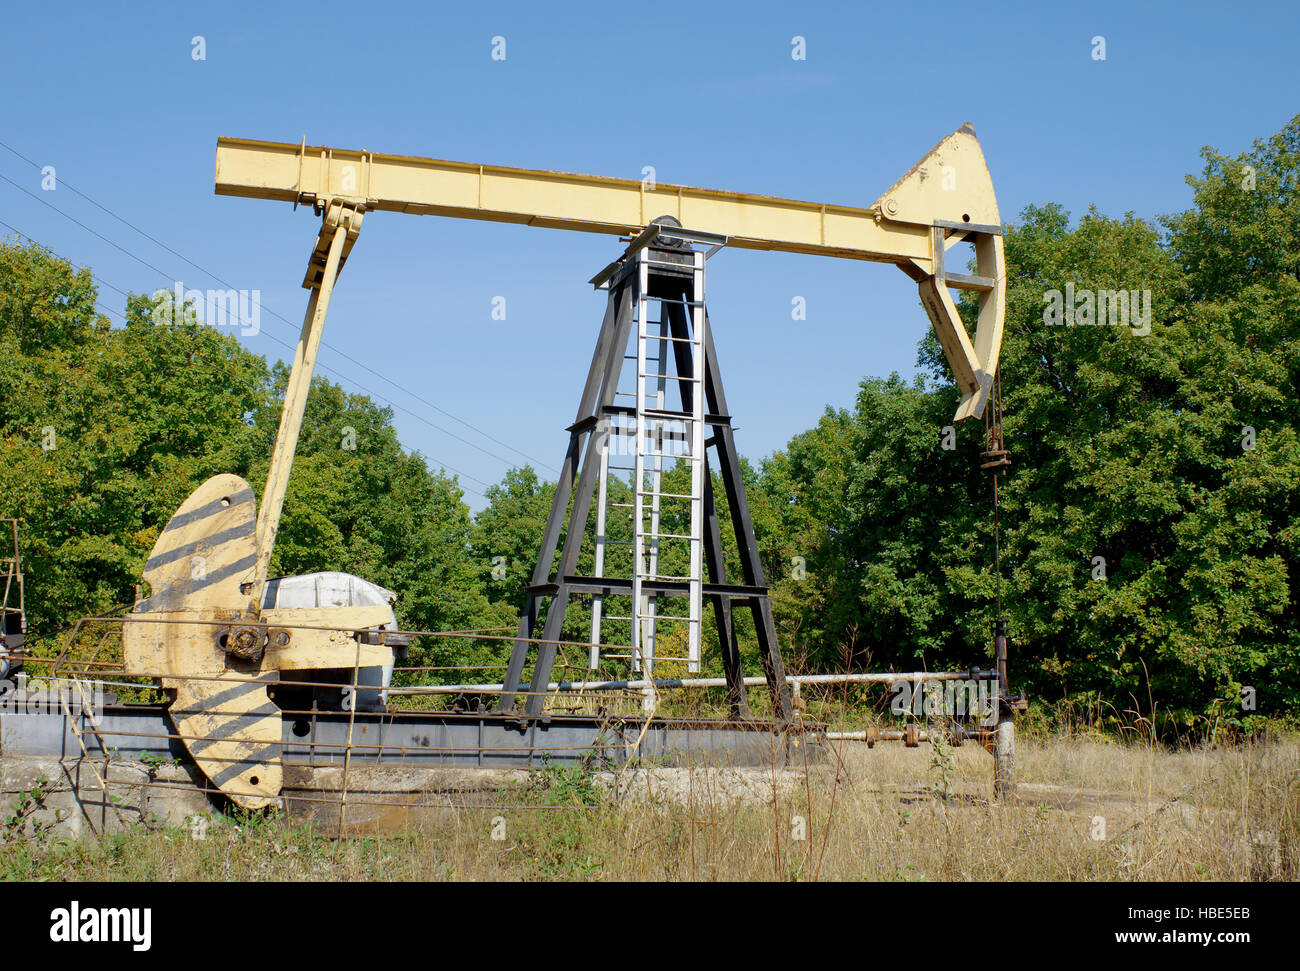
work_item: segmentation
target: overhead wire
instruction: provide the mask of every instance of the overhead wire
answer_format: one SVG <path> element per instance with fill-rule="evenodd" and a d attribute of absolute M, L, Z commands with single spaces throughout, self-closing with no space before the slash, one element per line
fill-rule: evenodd
<path fill-rule="evenodd" d="M 16 235 L 43 247 L 52 254 L 75 268 L 89 270 L 89 267 L 84 266 L 67 257 L 60 254 L 44 244 L 39 240 L 24 232 L 4 220 L 0 220 L 0 224 Z M 486 487 L 490 484 L 476 477 L 455 468 L 435 457 L 429 457 L 445 470 L 462 477 L 470 479 Z M 131 294 L 91 271 L 92 279 L 129 299 Z M 97 310 L 120 319 L 125 323 L 127 319 L 125 314 L 96 301 L 95 306 Z M 487 498 L 483 493 L 461 483 L 462 489 L 482 498 Z M 292 346 L 271 335 L 266 335 L 274 341 L 292 350 Z M 217 367 L 216 362 L 208 362 Z M 382 397 L 376 395 L 382 402 Z"/>
<path fill-rule="evenodd" d="M 460 424 L 486 439 L 522 457 L 543 470 L 556 471 L 551 465 L 501 440 L 485 430 L 450 412 L 370 366 L 322 340 L 322 346 L 435 411 Z M 58 183 L 147 239 L 224 286 L 233 289 L 233 284 L 184 255 L 61 178 Z M 363 386 L 353 378 L 325 365 L 321 365 L 322 370 L 326 370 L 349 382 L 365 393 L 397 407 L 438 431 L 511 467 L 515 462 L 457 434 L 403 406 Z M 169 280 L 175 277 L 110 239 L 1 173 L 0 178 L 35 200 L 59 213 L 99 239 Z M 40 168 L 40 164 L 0 140 L 0 146 L 34 167 Z M 296 330 L 299 326 L 273 309 L 263 306 L 268 314 Z M 487 486 L 487 481 L 462 473 L 458 473 Z M 268 334 L 273 341 L 293 350 L 293 345 L 288 345 Z"/>
<path fill-rule="evenodd" d="M 495 437 L 485 430 L 445 409 L 339 349 L 321 340 L 323 346 L 441 414 L 461 424 L 487 439 L 545 468 L 551 468 L 549 464 Z M 228 288 L 234 288 L 232 284 L 219 275 L 197 263 L 64 180 L 59 178 L 58 185 L 68 189 L 156 245 Z M 34 167 L 40 168 L 40 164 L 1 140 L 0 146 Z M 291 327 L 297 326 L 292 320 L 267 307 L 267 312 Z M 11 180 L 5 179 L 30 195 L 34 195 Z M 508 461 L 490 452 L 485 453 L 504 461 Z M 457 436 L 435 425 L 447 435 Z M 474 447 L 479 447 L 463 439 L 458 439 Z"/>
<path fill-rule="evenodd" d="M 508 460 L 450 432 L 413 411 L 365 387 L 354 379 L 326 365 L 320 364 L 319 369 L 332 373 L 342 380 L 349 382 L 360 391 L 407 413 L 418 420 L 503 462 L 510 464 Z M 58 207 L 40 198 L 0 173 L 0 179 L 13 185 L 21 191 L 124 253 L 169 280 L 175 280 L 174 276 L 169 274 L 93 230 Z M 486 487 L 491 484 L 481 478 L 459 471 L 439 461 L 443 467 L 475 481 Z M 296 347 L 267 332 L 265 336 L 273 342 L 291 351 L 296 351 Z M 483 495 L 475 489 L 475 495 Z"/>

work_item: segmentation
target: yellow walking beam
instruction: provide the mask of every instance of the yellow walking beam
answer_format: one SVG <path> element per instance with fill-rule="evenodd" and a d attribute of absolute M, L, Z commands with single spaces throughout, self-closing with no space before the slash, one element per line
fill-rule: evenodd
<path fill-rule="evenodd" d="M 928 272 L 933 264 L 929 229 L 938 221 L 1000 228 L 995 199 L 980 147 L 972 131 L 965 127 L 947 138 L 929 154 L 942 154 L 932 172 L 922 172 L 916 188 L 904 185 L 907 176 L 869 209 L 832 205 L 642 181 L 230 138 L 219 138 L 216 159 L 216 194 L 288 201 L 305 205 L 333 200 L 379 210 L 512 222 L 544 227 L 611 234 L 635 234 L 660 215 L 672 215 L 686 228 L 729 236 L 729 246 L 917 265 Z M 940 187 L 946 175 L 950 188 Z"/>
<path fill-rule="evenodd" d="M 395 211 L 517 223 L 588 232 L 635 235 L 659 215 L 674 216 L 683 227 L 728 237 L 728 246 L 895 263 L 915 281 L 963 397 L 955 418 L 981 417 L 992 384 L 1001 345 L 1005 286 L 1001 225 L 991 180 L 974 130 L 966 124 L 938 144 L 868 208 L 855 208 L 633 180 L 495 166 L 295 144 L 219 138 L 216 159 L 216 193 L 312 205 L 319 212 L 337 204 L 356 211 Z M 963 326 L 949 288 L 972 290 L 979 294 L 979 318 L 974 341 Z M 977 268 L 974 274 L 946 272 L 944 251 L 963 239 L 974 245 Z"/>

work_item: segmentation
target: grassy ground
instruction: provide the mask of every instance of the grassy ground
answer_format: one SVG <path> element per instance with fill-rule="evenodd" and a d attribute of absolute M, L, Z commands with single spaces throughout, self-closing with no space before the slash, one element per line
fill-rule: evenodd
<path fill-rule="evenodd" d="M 725 880 L 1206 880 L 1297 879 L 1300 850 L 1300 740 L 1289 738 L 1177 749 L 1098 738 L 1056 736 L 1018 741 L 1019 800 L 991 805 L 991 757 L 977 747 L 842 744 L 827 763 L 775 772 L 754 769 L 742 792 L 714 772 L 679 770 L 673 783 L 619 798 L 589 774 L 549 769 L 503 797 L 500 808 L 452 811 L 423 829 L 381 839 L 332 840 L 277 816 L 221 817 L 197 840 L 189 829 L 138 830 L 97 841 L 13 839 L 0 848 L 0 877 L 12 880 L 547 880 L 552 879 Z"/>

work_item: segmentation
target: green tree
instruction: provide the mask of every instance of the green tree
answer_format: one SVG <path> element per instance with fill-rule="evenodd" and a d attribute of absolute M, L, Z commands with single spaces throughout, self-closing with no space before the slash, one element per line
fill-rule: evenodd
<path fill-rule="evenodd" d="M 495 603 L 506 604 L 516 612 L 524 607 L 526 586 L 530 584 L 555 492 L 555 483 L 543 482 L 530 466 L 509 470 L 501 483 L 490 486 L 486 492 L 487 504 L 475 517 L 471 543 L 471 558 L 485 577 L 487 595 Z"/>
<path fill-rule="evenodd" d="M 266 393 L 266 367 L 232 340 L 196 323 L 192 311 L 154 317 L 159 301 L 135 296 L 127 302 L 125 327 L 115 328 L 94 310 L 97 296 L 90 272 L 75 269 L 38 246 L 0 243 L 0 483 L 4 514 L 20 518 L 31 628 L 36 634 L 53 631 L 81 615 L 116 612 L 130 605 L 146 558 L 163 524 L 199 480 L 247 461 L 257 444 L 243 418 L 261 405 Z"/>

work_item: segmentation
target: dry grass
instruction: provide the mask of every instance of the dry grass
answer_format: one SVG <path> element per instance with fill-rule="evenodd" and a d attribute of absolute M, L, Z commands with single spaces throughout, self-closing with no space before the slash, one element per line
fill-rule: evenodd
<path fill-rule="evenodd" d="M 1019 802 L 991 805 L 991 758 L 972 744 L 951 750 L 843 743 L 839 760 L 777 772 L 753 770 L 742 793 L 719 772 L 677 770 L 673 779 L 619 798 L 590 775 L 549 770 L 503 799 L 503 808 L 452 811 L 423 829 L 384 839 L 329 840 L 280 818 L 240 817 L 212 826 L 201 842 L 184 830 L 137 831 L 95 842 L 10 844 L 0 856 L 0 875 L 10 879 L 133 880 L 787 880 L 1207 880 L 1296 879 L 1300 829 L 1300 742 L 1293 738 L 1178 750 L 1086 738 L 1021 739 L 1018 749 Z"/>

